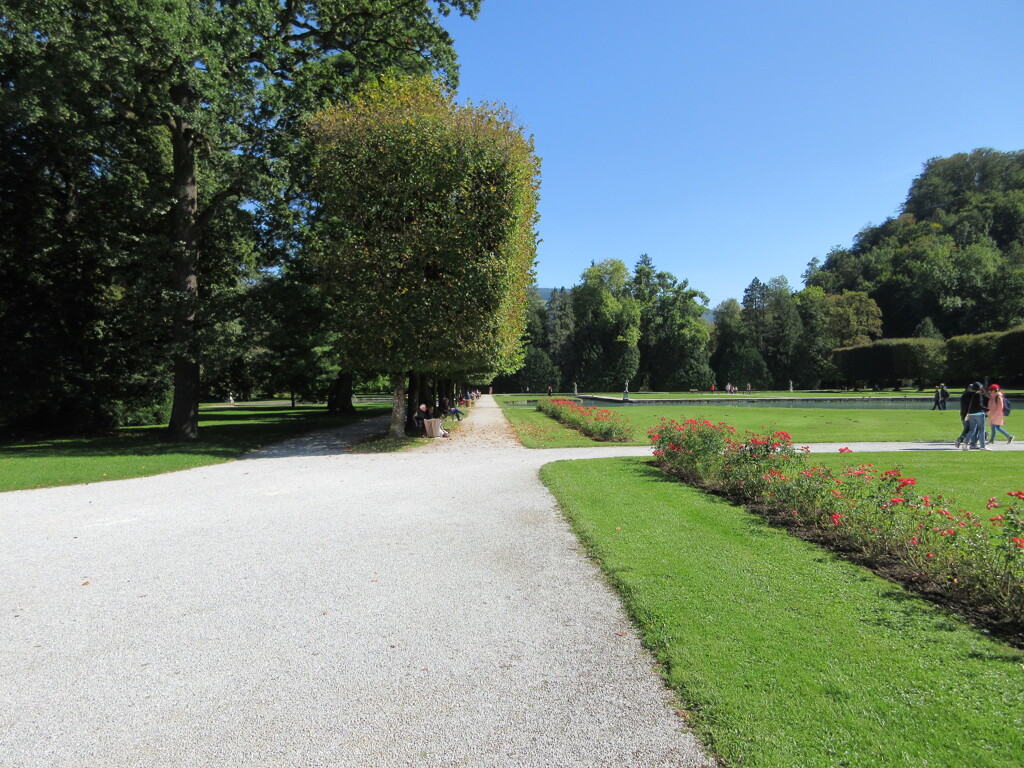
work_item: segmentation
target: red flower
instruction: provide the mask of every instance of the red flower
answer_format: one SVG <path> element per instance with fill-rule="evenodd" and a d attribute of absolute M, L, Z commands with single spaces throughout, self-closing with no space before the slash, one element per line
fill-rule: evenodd
<path fill-rule="evenodd" d="M 853 452 L 851 448 L 847 447 L 841 447 L 838 452 L 841 453 L 851 453 Z"/>
<path fill-rule="evenodd" d="M 840 520 L 845 516 L 838 513 L 834 513 L 830 516 L 834 526 L 840 526 Z"/>

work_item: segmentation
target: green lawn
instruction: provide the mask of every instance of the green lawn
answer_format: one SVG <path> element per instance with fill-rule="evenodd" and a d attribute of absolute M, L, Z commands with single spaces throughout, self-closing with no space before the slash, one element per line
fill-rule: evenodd
<path fill-rule="evenodd" d="M 617 411 L 636 425 L 639 438 L 635 444 L 647 444 L 646 431 L 662 417 L 683 421 L 690 418 L 727 423 L 742 431 L 782 430 L 791 433 L 794 443 L 925 440 L 955 440 L 962 428 L 957 411 L 844 409 L 825 409 L 725 406 L 627 406 Z M 564 428 L 540 413 L 538 418 L 527 414 L 537 413 L 534 406 L 515 406 L 504 404 L 505 412 L 520 433 L 521 440 L 528 447 L 558 447 L 595 445 L 599 443 L 580 436 L 581 442 L 574 442 L 570 436 L 559 434 Z M 545 429 L 548 422 L 556 427 Z"/>
<path fill-rule="evenodd" d="M 957 500 L 957 507 L 983 515 L 988 498 L 995 497 L 1001 505 L 1012 500 L 1005 495 L 1010 491 L 1024 490 L 1024 454 L 1016 452 L 999 452 L 998 447 L 990 452 L 974 451 L 922 452 L 823 454 L 815 454 L 808 460 L 834 468 L 869 464 L 886 469 L 900 467 L 904 475 L 917 479 L 916 491 L 934 496 L 943 496 Z"/>
<path fill-rule="evenodd" d="M 915 388 L 905 388 L 898 391 L 891 390 L 874 390 L 840 391 L 836 390 L 818 391 L 804 391 L 772 390 L 748 392 L 741 391 L 735 395 L 726 395 L 719 391 L 713 395 L 707 390 L 695 392 L 684 391 L 674 392 L 630 392 L 630 400 L 657 399 L 712 398 L 726 400 L 730 398 L 832 398 L 841 397 L 864 398 L 933 397 L 934 390 L 919 391 Z M 496 398 L 520 401 L 548 396 L 544 393 L 520 393 L 504 395 L 495 395 Z M 588 392 L 583 394 L 622 399 L 622 390 L 612 392 Z M 962 390 L 952 388 L 948 407 L 954 407 Z M 1007 395 L 1014 399 L 1022 395 L 1021 390 L 1003 390 Z M 554 393 L 554 397 L 575 397 L 570 393 Z"/>
<path fill-rule="evenodd" d="M 204 406 L 200 411 L 200 440 L 187 443 L 174 443 L 164 439 L 164 426 L 122 429 L 110 436 L 43 440 L 15 440 L 0 442 L 0 491 L 5 491 L 121 479 L 158 474 L 228 461 L 258 447 L 283 440 L 313 429 L 334 427 L 372 416 L 390 412 L 390 406 L 357 405 L 357 414 L 350 416 L 330 415 L 324 407 L 291 407 L 285 404 L 231 407 Z"/>
<path fill-rule="evenodd" d="M 834 766 L 896 767 L 917 766 L 1019 766 L 1024 749 L 1023 653 L 991 639 L 896 586 L 780 530 L 737 507 L 669 479 L 639 458 L 550 463 L 541 473 L 579 533 L 620 590 L 649 647 L 656 653 L 668 680 L 685 702 L 698 731 L 728 765 L 771 768 Z M 949 454 L 954 458 L 1007 460 L 1009 456 Z M 941 475 L 949 469 L 938 463 L 932 468 Z"/>

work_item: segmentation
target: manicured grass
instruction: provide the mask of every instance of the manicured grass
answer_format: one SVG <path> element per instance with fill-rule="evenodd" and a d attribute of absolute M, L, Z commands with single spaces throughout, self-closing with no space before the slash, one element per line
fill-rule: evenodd
<path fill-rule="evenodd" d="M 748 393 L 742 390 L 734 395 L 727 395 L 720 391 L 713 394 L 706 390 L 695 392 L 684 391 L 672 392 L 630 392 L 630 400 L 661 399 L 712 398 L 726 400 L 730 398 L 835 398 L 839 397 L 860 398 L 892 398 L 907 397 L 932 399 L 934 390 L 919 391 L 915 388 L 905 388 L 899 391 L 887 390 L 852 390 L 800 391 L 776 390 L 756 391 Z M 506 395 L 495 395 L 496 398 L 518 401 L 548 397 L 545 393 L 522 393 Z M 622 395 L 622 390 L 614 392 L 586 392 L 581 394 L 620 399 Z M 951 390 L 951 397 L 947 404 L 951 409 L 956 404 L 961 391 Z M 1020 390 L 1003 390 L 1013 400 L 1022 395 Z M 572 393 L 556 392 L 553 396 L 562 397 L 573 397 Z"/>
<path fill-rule="evenodd" d="M 933 392 L 919 392 L 915 389 L 906 389 L 899 391 L 886 390 L 876 391 L 816 391 L 812 392 L 780 390 L 757 391 L 748 393 L 742 390 L 733 396 L 717 390 L 714 394 L 706 390 L 695 392 L 630 392 L 630 400 L 655 399 L 710 398 L 727 400 L 731 398 L 836 398 L 840 397 L 859 398 L 867 398 L 932 397 Z M 603 397 L 622 398 L 622 391 L 617 392 L 587 393 Z"/>
<path fill-rule="evenodd" d="M 770 768 L 821 766 L 986 766 L 1018 766 L 1024 750 L 1024 696 L 1020 693 L 1023 653 L 989 638 L 890 583 L 765 523 L 742 509 L 671 480 L 639 458 L 550 463 L 541 473 L 577 530 L 621 592 L 647 643 L 662 663 L 666 678 L 685 702 L 697 730 L 727 765 Z"/>
<path fill-rule="evenodd" d="M 503 407 L 503 411 L 518 435 L 520 441 L 526 448 L 547 448 L 586 447 L 602 445 L 601 442 L 588 438 L 580 432 L 564 425 L 531 406 L 530 408 Z"/>
<path fill-rule="evenodd" d="M 658 423 L 661 417 L 683 421 L 690 418 L 730 424 L 741 432 L 747 430 L 762 432 L 779 429 L 792 434 L 794 443 L 926 440 L 954 440 L 962 430 L 958 411 L 839 409 L 822 409 L 727 406 L 700 406 L 686 407 L 657 405 L 624 407 L 621 411 L 637 428 L 642 437 L 632 444 L 647 444 L 646 430 Z M 506 414 L 515 426 L 519 423 L 529 424 L 536 436 L 531 436 L 529 445 L 525 434 L 520 436 L 527 447 L 563 447 L 565 438 L 543 433 L 542 421 L 520 417 L 534 408 L 503 405 Z M 600 444 L 583 438 L 584 442 L 572 443 L 573 447 Z"/>
<path fill-rule="evenodd" d="M 204 408 L 200 412 L 200 439 L 189 443 L 174 443 L 164 439 L 165 427 L 128 428 L 107 436 L 82 438 L 3 441 L 0 445 L 0 491 L 56 486 L 146 476 L 219 463 L 237 458 L 250 450 L 316 429 L 334 427 L 391 411 L 389 406 L 357 405 L 357 414 L 349 416 L 330 415 L 324 407 L 291 407 L 285 404 Z"/>
<path fill-rule="evenodd" d="M 661 416 L 679 421 L 691 419 L 705 419 L 713 423 L 724 422 L 742 432 L 746 430 L 762 433 L 766 431 L 781 430 L 791 434 L 794 443 L 850 441 L 954 440 L 962 428 L 958 412 L 950 411 L 843 409 L 797 409 L 762 407 L 718 406 L 687 408 L 655 406 L 629 407 L 629 417 L 645 429 L 656 424 Z"/>
<path fill-rule="evenodd" d="M 883 469 L 901 468 L 903 475 L 915 478 L 918 482 L 915 488 L 918 492 L 934 496 L 940 495 L 957 500 L 956 506 L 983 516 L 988 498 L 996 497 L 1000 505 L 1017 500 L 1006 497 L 1008 491 L 1024 490 L 1024 454 L 1013 452 L 1000 452 L 998 448 L 990 452 L 972 451 L 875 453 L 813 454 L 808 457 L 809 462 L 835 468 L 872 464 Z"/>

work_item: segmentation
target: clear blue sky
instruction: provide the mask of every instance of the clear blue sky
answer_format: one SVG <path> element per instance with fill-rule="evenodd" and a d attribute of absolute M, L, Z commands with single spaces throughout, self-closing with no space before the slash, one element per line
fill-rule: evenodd
<path fill-rule="evenodd" d="M 1024 0 L 646 0 L 484 0 L 479 21 L 450 20 L 462 71 L 458 98 L 506 102 L 535 136 L 538 154 L 543 158 L 538 284 L 543 287 L 572 286 L 590 262 L 616 257 L 632 267 L 640 253 L 649 253 L 655 264 L 707 294 L 713 306 L 729 297 L 740 298 L 749 281 L 784 275 L 797 290 L 808 260 L 824 257 L 833 245 L 848 246 L 859 229 L 895 214 L 925 160 L 986 146 L 1005 152 L 1024 148 Z"/>

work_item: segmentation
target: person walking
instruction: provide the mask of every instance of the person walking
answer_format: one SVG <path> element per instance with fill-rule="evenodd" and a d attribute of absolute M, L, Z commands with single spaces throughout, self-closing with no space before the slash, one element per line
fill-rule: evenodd
<path fill-rule="evenodd" d="M 950 396 L 949 390 L 944 383 L 940 383 L 940 410 L 947 410 L 947 401 Z"/>
<path fill-rule="evenodd" d="M 1007 439 L 1008 444 L 1013 442 L 1014 437 L 1004 429 L 1006 414 L 1006 399 L 998 384 L 989 384 L 988 411 L 988 419 L 991 430 L 991 435 L 988 442 L 996 443 L 996 431 L 1001 432 Z"/>
<path fill-rule="evenodd" d="M 942 401 L 941 394 L 940 386 L 936 384 L 934 393 L 932 410 L 941 410 Z"/>
<path fill-rule="evenodd" d="M 972 382 L 961 396 L 960 401 L 960 414 L 965 426 L 965 430 L 957 440 L 955 444 L 963 450 L 970 448 L 976 450 L 991 450 L 985 443 L 985 420 L 987 404 L 987 399 L 984 394 L 984 388 L 980 382 Z"/>

